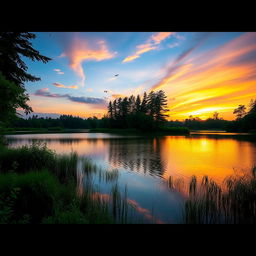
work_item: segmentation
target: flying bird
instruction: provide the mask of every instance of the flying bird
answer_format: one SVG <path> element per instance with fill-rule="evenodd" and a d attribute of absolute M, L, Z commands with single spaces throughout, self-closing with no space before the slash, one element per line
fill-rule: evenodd
<path fill-rule="evenodd" d="M 105 90 L 104 92 L 106 93 L 109 92 Z"/>
<path fill-rule="evenodd" d="M 118 74 L 114 75 L 116 76 L 120 75 Z"/>

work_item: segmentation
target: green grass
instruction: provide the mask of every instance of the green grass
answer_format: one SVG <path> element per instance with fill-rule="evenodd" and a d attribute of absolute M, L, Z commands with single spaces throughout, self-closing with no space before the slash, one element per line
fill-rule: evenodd
<path fill-rule="evenodd" d="M 35 170 L 45 168 L 50 169 L 54 169 L 56 160 L 56 154 L 52 151 L 45 146 L 47 145 L 38 142 L 34 142 L 31 146 L 23 146 L 19 148 L 14 148 L 2 147 L 0 154 L 0 173 L 8 172 L 12 171 L 13 172 L 23 173 L 27 172 L 31 170 Z"/>
<path fill-rule="evenodd" d="M 14 224 L 21 223 L 30 223 L 38 224 L 42 223 L 47 224 L 78 224 L 101 223 L 114 223 L 113 219 L 103 206 L 97 202 L 90 200 L 85 196 L 78 197 L 76 193 L 76 186 L 72 182 L 67 185 L 61 184 L 56 176 L 46 170 L 39 171 L 22 174 L 9 173 L 5 174 L 0 174 L 0 194 L 1 198 L 0 211 L 0 223 L 10 223 Z"/>
<path fill-rule="evenodd" d="M 68 155 L 59 155 L 47 148 L 45 144 L 35 143 L 30 146 L 24 146 L 20 148 L 12 148 L 2 147 L 0 154 L 0 194 L 1 198 L 0 211 L 0 222 L 3 223 L 113 223 L 114 221 L 108 212 L 106 212 L 105 206 L 93 201 L 89 193 L 78 196 L 77 191 L 77 169 L 78 157 L 75 152 Z"/>
<path fill-rule="evenodd" d="M 98 173 L 104 182 L 117 182 L 118 178 L 118 170 L 104 171 L 96 166 L 88 159 L 83 159 L 83 171 L 84 177 L 82 181 L 82 194 L 78 192 L 80 179 L 77 175 L 78 155 L 74 152 L 68 155 L 59 155 L 47 148 L 45 144 L 35 143 L 30 146 L 24 146 L 20 148 L 12 148 L 2 147 L 0 154 L 0 223 L 39 223 L 50 224 L 54 223 L 65 224 L 71 223 L 75 224 L 98 223 L 127 223 L 127 211 L 128 205 L 126 197 L 126 189 L 123 195 L 117 185 L 114 185 L 108 196 L 104 198 L 94 183 L 92 178 L 94 174 Z"/>
<path fill-rule="evenodd" d="M 225 179 L 223 186 L 219 186 L 212 180 L 205 176 L 202 180 L 201 184 L 198 183 L 196 177 L 192 177 L 189 188 L 189 199 L 185 202 L 184 217 L 184 223 L 193 224 L 223 224 L 221 223 L 230 224 L 255 224 L 256 222 L 256 166 L 251 170 L 251 174 L 240 176 L 241 177 L 232 176 Z"/>

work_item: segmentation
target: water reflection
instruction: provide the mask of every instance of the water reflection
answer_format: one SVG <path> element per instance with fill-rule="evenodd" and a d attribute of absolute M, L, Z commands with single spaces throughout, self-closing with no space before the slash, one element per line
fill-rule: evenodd
<path fill-rule="evenodd" d="M 108 160 L 111 165 L 115 168 L 119 168 L 121 167 L 127 170 L 135 171 L 154 176 L 158 176 L 162 177 L 165 171 L 164 164 L 161 157 L 161 152 L 162 148 L 160 142 L 161 144 L 161 138 L 148 138 L 150 139 L 130 140 L 124 140 L 120 139 L 116 140 L 110 140 L 108 143 L 108 151 L 109 155 Z"/>
<path fill-rule="evenodd" d="M 108 167 L 136 173 L 146 176 L 161 177 L 167 180 L 171 176 L 186 178 L 190 178 L 192 175 L 201 176 L 207 175 L 212 178 L 221 181 L 227 176 L 244 169 L 250 169 L 256 162 L 256 147 L 255 136 L 244 135 L 242 136 L 215 134 L 196 134 L 188 136 L 174 136 L 152 137 L 132 136 L 128 137 L 119 135 L 98 133 L 99 134 L 82 133 L 78 134 L 37 134 L 15 135 L 6 136 L 11 146 L 19 146 L 29 144 L 36 140 L 46 142 L 49 148 L 54 150 L 58 153 L 68 153 L 75 150 L 80 156 L 88 157 L 97 163 Z"/>
<path fill-rule="evenodd" d="M 129 203 L 150 222 L 153 217 L 160 223 L 179 223 L 181 216 L 181 207 L 187 194 L 187 185 L 190 180 L 192 175 L 196 175 L 199 182 L 201 177 L 207 175 L 219 183 L 226 177 L 242 170 L 245 172 L 250 169 L 252 165 L 256 164 L 256 146 L 255 137 L 214 134 L 196 134 L 188 136 L 171 136 L 153 137 L 123 136 L 111 134 L 99 134 L 81 133 L 79 134 L 36 134 L 16 135 L 6 136 L 12 148 L 13 147 L 32 144 L 36 140 L 46 142 L 48 147 L 58 153 L 69 153 L 72 151 L 76 151 L 80 157 L 86 157 L 91 159 L 96 164 L 109 170 L 119 169 L 118 182 L 121 188 L 127 187 Z M 101 189 L 100 193 L 104 196 L 108 195 L 110 190 L 110 181 L 115 180 L 113 174 L 109 173 L 106 179 L 96 178 L 94 174 L 94 184 L 99 186 Z M 83 183 L 83 174 L 79 173 L 78 193 L 82 194 L 87 185 Z M 154 208 L 154 217 L 151 212 Z"/>

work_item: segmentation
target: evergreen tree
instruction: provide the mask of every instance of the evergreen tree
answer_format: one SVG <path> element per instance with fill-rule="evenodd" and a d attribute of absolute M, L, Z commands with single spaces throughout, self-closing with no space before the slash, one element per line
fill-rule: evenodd
<path fill-rule="evenodd" d="M 167 96 L 166 96 L 164 91 L 162 90 L 160 90 L 160 91 L 156 93 L 156 95 L 154 99 L 154 103 L 155 119 L 157 122 L 163 122 L 167 121 L 166 118 L 169 115 L 165 114 L 165 113 L 170 110 L 167 107 Z"/>
<path fill-rule="evenodd" d="M 16 115 L 16 109 L 19 108 L 24 108 L 27 113 L 33 110 L 29 107 L 26 103 L 29 99 L 28 94 L 25 93 L 25 89 L 21 87 L 16 86 L 16 84 L 6 79 L 5 78 L 0 71 L 0 122 L 6 123 L 10 120 L 14 119 Z"/>
<path fill-rule="evenodd" d="M 141 111 L 141 100 L 139 95 L 138 94 L 136 99 L 135 106 L 135 112 L 138 113 Z"/>
<path fill-rule="evenodd" d="M 251 100 L 250 104 L 249 105 L 250 108 L 248 114 L 256 114 L 256 98 L 255 100 Z"/>
<path fill-rule="evenodd" d="M 121 107 L 122 102 L 122 98 L 121 97 L 119 98 L 118 99 L 116 104 L 117 108 L 116 106 L 117 110 L 117 119 L 119 119 L 122 115 L 122 105 Z"/>
<path fill-rule="evenodd" d="M 147 104 L 147 108 L 150 116 L 151 116 L 153 119 L 156 113 L 156 93 L 153 91 L 151 91 L 148 96 Z"/>
<path fill-rule="evenodd" d="M 113 102 L 113 118 L 116 119 L 117 119 L 117 102 L 115 99 Z"/>
<path fill-rule="evenodd" d="M 136 109 L 135 103 L 136 101 L 134 96 L 132 94 L 129 98 L 128 113 L 131 114 L 135 113 L 136 112 L 135 107 Z"/>
<path fill-rule="evenodd" d="M 35 34 L 26 32 L 0 32 L 0 56 L 1 54 L 0 63 L 0 70 L 6 79 L 13 82 L 18 86 L 22 87 L 25 84 L 23 83 L 28 81 L 32 82 L 41 80 L 39 77 L 36 77 L 26 72 L 28 68 L 27 66 L 21 58 L 21 56 L 25 56 L 33 61 L 41 61 L 45 63 L 52 59 L 42 55 L 36 50 L 32 47 L 32 43 L 28 40 L 35 39 Z"/>
<path fill-rule="evenodd" d="M 110 100 L 108 107 L 108 111 L 110 119 L 113 119 L 113 110 L 112 103 Z"/>
<path fill-rule="evenodd" d="M 52 59 L 42 55 L 36 50 L 32 46 L 30 40 L 35 38 L 35 34 L 26 32 L 0 32 L 0 72 L 2 73 L 1 78 L 1 87 L 0 102 L 11 102 L 5 106 L 9 106 L 9 113 L 5 116 L 8 117 L 13 116 L 13 109 L 19 107 L 24 109 L 26 114 L 30 113 L 33 109 L 26 103 L 29 99 L 28 95 L 24 87 L 24 83 L 30 81 L 30 82 L 39 81 L 40 78 L 27 73 L 28 68 L 24 61 L 21 58 L 21 56 L 27 57 L 33 61 L 41 61 L 45 63 Z M 8 108 L 2 106 L 2 110 L 4 108 L 5 113 L 8 113 Z M 3 120 L 3 116 L 1 116 L 1 120 Z M 6 82 L 10 81 L 11 83 Z"/>
<path fill-rule="evenodd" d="M 245 116 L 246 112 L 246 108 L 245 105 L 239 105 L 238 108 L 236 108 L 233 112 L 234 115 L 235 113 L 237 117 L 237 121 L 238 120 Z"/>
<path fill-rule="evenodd" d="M 147 94 L 148 93 L 144 92 L 143 99 L 141 105 L 141 112 L 146 114 L 148 110 L 148 106 L 147 108 L 148 104 L 148 99 Z"/>

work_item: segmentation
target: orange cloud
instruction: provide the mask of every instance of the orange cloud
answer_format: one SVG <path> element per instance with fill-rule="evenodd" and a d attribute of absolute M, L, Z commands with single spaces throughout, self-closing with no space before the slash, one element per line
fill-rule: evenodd
<path fill-rule="evenodd" d="M 75 37 L 72 42 L 65 51 L 66 52 L 62 53 L 60 57 L 64 57 L 64 56 L 69 58 L 69 65 L 71 69 L 72 69 L 82 78 L 81 85 L 84 86 L 85 78 L 85 74 L 83 69 L 82 64 L 84 61 L 89 60 L 100 61 L 113 58 L 115 55 L 115 53 L 110 52 L 107 47 L 105 41 L 99 41 L 95 43 L 93 47 L 91 46 L 87 40 L 79 38 L 80 37 Z M 96 44 L 96 49 L 95 47 Z"/>
<path fill-rule="evenodd" d="M 76 89 L 79 87 L 75 85 L 67 86 L 64 85 L 59 83 L 54 83 L 52 84 L 56 87 L 63 88 Z"/>
<path fill-rule="evenodd" d="M 134 54 L 127 57 L 122 61 L 124 63 L 132 61 L 140 57 L 141 54 L 157 49 L 157 45 L 161 43 L 161 41 L 162 41 L 167 38 L 171 35 L 175 33 L 173 32 L 158 32 L 160 33 L 153 34 L 145 44 L 138 45 L 136 48 L 137 48 L 137 50 Z"/>
<path fill-rule="evenodd" d="M 133 61 L 135 59 L 139 58 L 140 56 L 136 54 L 132 55 L 127 57 L 122 61 L 123 63 Z"/>
<path fill-rule="evenodd" d="M 115 99 L 120 98 L 121 96 L 121 98 L 126 96 L 123 94 L 112 94 L 111 96 Z"/>
<path fill-rule="evenodd" d="M 203 119 L 211 116 L 214 111 L 219 111 L 222 117 L 229 120 L 234 119 L 233 111 L 239 104 L 243 104 L 247 105 L 255 93 L 256 79 L 256 33 L 249 32 L 244 34 L 237 38 L 219 47 L 196 56 L 192 56 L 193 50 L 186 52 L 180 59 L 184 62 L 177 61 L 168 66 L 165 70 L 166 74 L 162 77 L 161 81 L 151 87 L 152 90 L 158 90 L 163 89 L 169 98 L 175 98 L 175 101 L 169 102 L 170 116 L 171 119 L 183 119 L 191 115 L 199 116 Z"/>
<path fill-rule="evenodd" d="M 175 33 L 173 32 L 160 32 L 151 36 L 151 41 L 152 39 L 155 43 L 156 44 L 162 43 L 160 42 L 167 38 L 171 35 Z"/>

